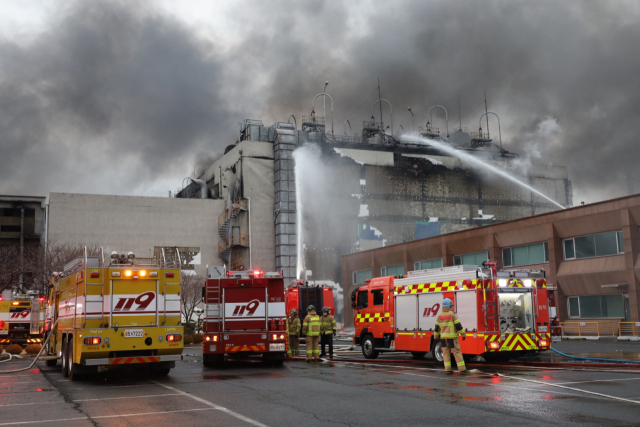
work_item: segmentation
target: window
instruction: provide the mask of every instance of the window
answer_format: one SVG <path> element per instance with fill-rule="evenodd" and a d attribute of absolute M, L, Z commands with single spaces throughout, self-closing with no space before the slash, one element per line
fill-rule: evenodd
<path fill-rule="evenodd" d="M 459 255 L 454 255 L 454 265 L 474 265 L 481 266 L 483 262 L 487 261 L 489 257 L 488 251 L 478 252 L 469 254 Z"/>
<path fill-rule="evenodd" d="M 533 244 L 509 248 L 503 248 L 503 267 L 509 267 L 527 265 L 544 263 L 548 262 L 548 246 L 547 242 Z"/>
<path fill-rule="evenodd" d="M 358 310 L 363 309 L 368 307 L 368 292 L 369 291 L 365 290 L 364 291 L 360 291 L 358 292 L 357 303 L 357 308 Z"/>
<path fill-rule="evenodd" d="M 382 289 L 374 289 L 376 290 L 372 290 L 373 302 L 373 306 L 378 306 L 383 305 L 384 298 L 384 290 Z"/>
<path fill-rule="evenodd" d="M 395 266 L 390 266 L 382 267 L 381 270 L 381 276 L 389 276 L 404 275 L 404 265 L 393 265 Z"/>
<path fill-rule="evenodd" d="M 588 318 L 625 318 L 624 302 L 622 294 L 613 294 L 611 295 L 597 295 L 569 297 L 568 302 L 569 317 Z"/>
<path fill-rule="evenodd" d="M 415 262 L 414 265 L 414 270 L 424 270 L 434 268 L 442 268 L 442 259 L 440 258 L 436 258 L 438 259 L 434 259 L 428 260 Z"/>
<path fill-rule="evenodd" d="M 572 259 L 579 259 L 602 256 L 614 255 L 624 253 L 624 245 L 622 231 L 614 231 L 612 232 L 602 233 L 593 235 L 583 236 L 567 239 L 564 240 L 564 256 L 565 260 Z"/>
<path fill-rule="evenodd" d="M 372 279 L 372 274 L 370 269 L 368 270 L 353 271 L 353 284 L 365 284 L 367 279 L 368 280 Z"/>
<path fill-rule="evenodd" d="M 0 231 L 5 232 L 19 232 L 21 231 L 21 227 L 19 226 L 7 225 L 3 225 L 0 227 Z"/>

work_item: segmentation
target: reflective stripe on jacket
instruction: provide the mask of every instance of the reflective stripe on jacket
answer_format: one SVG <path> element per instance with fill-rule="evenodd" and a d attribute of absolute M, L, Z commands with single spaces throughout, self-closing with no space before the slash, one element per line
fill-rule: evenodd
<path fill-rule="evenodd" d="M 321 318 L 321 334 L 326 335 L 335 333 L 337 329 L 336 327 L 336 323 L 335 318 L 331 315 L 323 315 Z"/>
<path fill-rule="evenodd" d="M 289 318 L 288 321 L 289 325 L 288 330 L 288 334 L 291 335 L 299 335 L 301 328 L 300 320 L 298 317 L 292 318 L 294 319 Z"/>
<path fill-rule="evenodd" d="M 438 315 L 436 321 L 436 326 L 434 336 L 436 338 L 440 337 L 444 339 L 447 338 L 456 338 L 459 336 L 458 331 L 463 329 L 460 321 L 456 313 L 452 311 L 444 311 Z"/>
<path fill-rule="evenodd" d="M 321 329 L 321 323 L 320 318 L 315 311 L 309 311 L 308 315 L 305 318 L 303 322 L 303 332 L 308 336 L 319 336 Z"/>

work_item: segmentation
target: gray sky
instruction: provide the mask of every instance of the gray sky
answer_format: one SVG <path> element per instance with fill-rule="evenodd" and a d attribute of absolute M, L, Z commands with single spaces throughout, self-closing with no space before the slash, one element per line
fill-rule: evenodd
<path fill-rule="evenodd" d="M 342 134 L 345 117 L 359 133 L 362 121 L 368 118 L 379 76 L 384 97 L 394 105 L 394 124 L 411 128 L 410 105 L 416 115 L 416 126 L 426 124 L 428 108 L 437 103 L 449 109 L 450 129 L 458 125 L 458 93 L 461 101 L 462 125 L 476 131 L 486 90 L 490 109 L 500 115 L 503 144 L 509 150 L 531 155 L 539 162 L 566 165 L 573 183 L 575 204 L 626 195 L 626 176 L 633 173 L 636 192 L 640 192 L 638 128 L 640 110 L 640 8 L 635 1 L 399 1 L 241 1 L 219 2 L 183 1 L 5 1 L 0 16 L 0 194 L 44 195 L 53 191 L 164 196 L 176 189 L 197 163 L 204 163 L 235 141 L 238 122 L 246 118 L 261 119 L 268 125 L 310 112 L 312 99 L 329 79 L 328 92 L 335 98 L 335 131 Z M 491 132 L 497 138 L 497 123 L 491 119 Z M 434 123 L 445 128 L 439 112 Z"/>

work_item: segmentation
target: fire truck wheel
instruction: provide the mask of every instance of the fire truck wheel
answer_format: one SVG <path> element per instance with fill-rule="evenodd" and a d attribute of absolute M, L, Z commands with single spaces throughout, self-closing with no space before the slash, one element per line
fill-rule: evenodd
<path fill-rule="evenodd" d="M 73 339 L 67 344 L 67 367 L 68 375 L 67 373 L 68 378 L 72 381 L 76 381 L 81 379 L 82 375 L 78 371 L 81 367 L 77 364 L 73 363 Z"/>
<path fill-rule="evenodd" d="M 68 363 L 67 348 L 67 338 L 65 337 L 62 344 L 62 352 L 61 350 L 62 356 L 62 373 L 63 377 L 67 377 L 68 375 L 68 371 L 67 367 Z"/>
<path fill-rule="evenodd" d="M 375 347 L 372 335 L 368 335 L 363 339 L 362 346 L 362 350 L 363 354 L 366 359 L 375 359 L 379 356 L 379 351 L 375 350 Z"/>
<path fill-rule="evenodd" d="M 170 370 L 170 368 L 166 368 L 162 369 L 152 369 L 152 374 L 156 376 L 166 376 L 169 374 Z"/>
<path fill-rule="evenodd" d="M 210 368 L 220 366 L 224 363 L 224 355 L 222 354 L 205 354 L 203 358 L 203 365 L 206 367 Z"/>
<path fill-rule="evenodd" d="M 57 359 L 52 359 L 54 360 L 46 360 L 45 362 L 47 367 L 55 367 L 57 364 Z M 48 341 L 43 352 L 45 356 L 52 356 L 50 353 L 49 348 L 50 350 L 50 344 Z"/>
<path fill-rule="evenodd" d="M 443 342 L 439 341 L 434 345 L 432 352 L 432 356 L 435 363 L 439 365 L 444 366 L 444 360 L 442 350 L 442 343 Z"/>
<path fill-rule="evenodd" d="M 414 359 L 423 359 L 426 354 L 426 352 L 422 352 L 412 351 L 411 353 Z"/>

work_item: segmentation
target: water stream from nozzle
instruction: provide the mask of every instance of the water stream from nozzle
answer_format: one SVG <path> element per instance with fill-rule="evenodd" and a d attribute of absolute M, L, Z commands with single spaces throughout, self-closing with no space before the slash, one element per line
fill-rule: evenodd
<path fill-rule="evenodd" d="M 503 170 L 484 162 L 479 158 L 456 148 L 448 143 L 426 138 L 407 135 L 404 135 L 399 139 L 412 141 L 431 146 L 437 149 L 456 157 L 465 162 L 471 164 L 476 165 L 517 184 L 518 185 L 532 192 L 549 201 L 562 209 L 565 209 L 565 207 L 529 185 L 519 180 Z"/>

